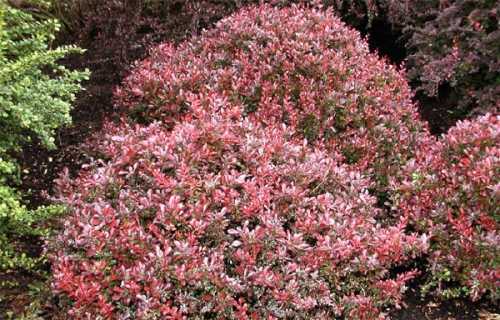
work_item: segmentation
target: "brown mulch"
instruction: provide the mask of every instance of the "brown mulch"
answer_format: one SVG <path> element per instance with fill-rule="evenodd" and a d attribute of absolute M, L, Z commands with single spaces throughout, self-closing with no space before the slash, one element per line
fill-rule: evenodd
<path fill-rule="evenodd" d="M 484 300 L 476 302 L 472 302 L 466 299 L 457 299 L 442 301 L 437 301 L 429 297 L 424 299 L 420 297 L 416 284 L 406 292 L 405 306 L 399 310 L 390 311 L 391 319 L 398 320 L 449 320 L 453 319 L 460 320 L 500 320 L 500 310 L 499 305 L 495 305 L 488 301 Z"/>

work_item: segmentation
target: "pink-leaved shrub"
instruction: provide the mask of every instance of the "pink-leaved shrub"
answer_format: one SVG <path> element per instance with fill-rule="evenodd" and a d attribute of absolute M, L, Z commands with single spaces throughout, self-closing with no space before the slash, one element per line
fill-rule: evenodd
<path fill-rule="evenodd" d="M 54 289 L 69 300 L 71 317 L 82 319 L 100 317 L 114 319 L 199 319 L 216 318 L 239 319 L 321 319 L 339 317 L 351 319 L 381 319 L 385 306 L 399 304 L 405 285 L 416 273 L 405 264 L 428 249 L 427 236 L 406 232 L 406 218 L 385 219 L 387 211 L 379 201 L 388 198 L 389 181 L 400 179 L 401 165 L 409 161 L 414 146 L 428 140 L 426 128 L 417 118 L 403 75 L 370 53 L 357 33 L 345 27 L 331 12 L 294 6 L 283 10 L 265 5 L 246 9 L 219 23 L 215 29 L 176 47 L 166 44 L 153 50 L 151 57 L 141 63 L 117 93 L 117 103 L 141 124 L 108 125 L 97 147 L 104 157 L 83 170 L 76 180 L 64 175 L 59 182 L 59 198 L 71 212 L 59 237 L 50 244 L 54 274 Z"/>
<path fill-rule="evenodd" d="M 337 161 L 340 157 L 319 147 L 311 148 L 295 137 L 293 130 L 283 125 L 263 127 L 248 120 L 237 120 L 200 111 L 195 113 L 198 119 L 178 124 L 171 132 L 157 122 L 145 127 L 110 127 L 100 149 L 110 160 L 106 163 L 93 163 L 76 181 L 64 176 L 59 183 L 61 197 L 71 205 L 72 214 L 66 219 L 64 231 L 52 245 L 57 255 L 54 259 L 54 288 L 72 301 L 71 316 L 78 319 L 99 316 L 112 319 L 200 319 L 213 318 L 236 319 L 324 319 L 342 315 L 350 319 L 378 319 L 382 307 L 399 302 L 406 282 L 414 276 L 414 271 L 390 273 L 392 269 L 426 250 L 426 237 L 404 233 L 404 220 L 391 226 L 382 226 L 377 220 L 376 199 L 368 193 L 369 179 Z"/>
<path fill-rule="evenodd" d="M 370 52 L 367 45 L 360 37 L 358 32 L 345 26 L 330 10 L 323 11 L 293 6 L 282 10 L 265 5 L 242 11 L 218 23 L 216 27 L 191 40 L 176 46 L 165 44 L 153 49 L 150 57 L 140 63 L 117 92 L 117 105 L 128 110 L 133 116 L 142 121 L 161 120 L 168 126 L 190 118 L 193 96 L 204 106 L 212 106 L 211 100 L 219 100 L 212 112 L 230 108 L 238 109 L 241 115 L 263 124 L 285 123 L 312 144 L 321 141 L 330 149 L 342 154 L 345 162 L 369 177 L 371 190 L 384 202 L 389 178 L 400 175 L 400 167 L 411 158 L 415 148 L 429 140 L 426 125 L 419 119 L 403 74 Z"/>
<path fill-rule="evenodd" d="M 429 256 L 430 270 L 428 288 L 436 287 L 436 292 L 445 296 L 469 295 L 473 299 L 477 299 L 486 293 L 494 300 L 498 299 L 500 284 L 500 269 L 498 259 L 500 252 L 500 238 L 498 221 L 500 204 L 500 116 L 488 114 L 474 120 L 460 122 L 436 143 L 417 151 L 416 158 L 405 167 L 406 180 L 395 183 L 395 205 L 404 215 L 408 217 L 416 229 L 431 236 L 431 252 Z"/>

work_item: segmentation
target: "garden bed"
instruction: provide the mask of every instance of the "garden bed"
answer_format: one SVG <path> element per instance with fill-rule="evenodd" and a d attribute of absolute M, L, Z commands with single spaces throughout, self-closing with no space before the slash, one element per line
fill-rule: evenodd
<path fill-rule="evenodd" d="M 64 168 L 69 168 L 71 176 L 76 176 L 82 165 L 90 162 L 90 156 L 81 145 L 93 134 L 101 129 L 105 118 L 117 119 L 122 111 L 113 107 L 113 91 L 127 71 L 113 61 L 103 57 L 91 48 L 84 56 L 67 58 L 62 63 L 71 68 L 87 67 L 93 71 L 92 76 L 84 85 L 86 90 L 79 94 L 72 113 L 73 125 L 60 131 L 56 140 L 58 149 L 54 151 L 47 151 L 41 146 L 35 143 L 26 147 L 19 158 L 23 174 L 21 190 L 28 195 L 26 199 L 33 208 L 47 203 L 44 192 L 53 193 L 54 181 Z M 487 301 L 471 302 L 465 299 L 459 299 L 443 302 L 426 298 L 420 298 L 417 281 L 412 281 L 404 302 L 408 306 L 402 310 L 394 310 L 390 312 L 395 319 L 498 319 L 499 306 Z M 36 274 L 23 273 L 2 275 L 1 279 L 19 283 L 11 289 L 2 289 L 0 296 L 5 297 L 0 305 L 1 310 L 13 310 L 18 314 L 25 308 L 28 301 L 33 301 L 32 294 L 37 291 L 30 288 L 30 284 L 39 284 L 43 278 Z M 49 294 L 46 288 L 40 288 L 37 299 L 41 300 L 40 308 L 43 319 L 65 319 L 65 315 L 60 313 L 58 298 L 45 299 Z M 422 109 L 420 114 L 434 126 L 434 132 L 441 132 L 447 128 L 452 121 L 448 119 L 441 119 L 443 112 L 433 113 L 437 110 Z M 36 239 L 26 239 L 29 253 L 37 257 L 41 252 L 42 243 Z M 66 37 L 63 42 L 73 43 L 76 38 Z M 380 48 L 380 52 L 391 52 L 386 48 Z M 436 103 L 427 101 L 427 108 Z M 175 35 L 174 39 L 182 39 L 181 35 Z M 143 57 L 144 50 L 137 57 Z M 55 228 L 60 227 L 55 223 Z M 46 271 L 50 271 L 48 265 Z"/>

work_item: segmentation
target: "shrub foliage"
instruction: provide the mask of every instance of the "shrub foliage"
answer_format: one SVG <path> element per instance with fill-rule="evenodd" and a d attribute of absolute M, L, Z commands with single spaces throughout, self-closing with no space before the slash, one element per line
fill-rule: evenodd
<path fill-rule="evenodd" d="M 11 150 L 17 150 L 19 146 L 33 135 L 40 139 L 42 143 L 48 147 L 55 147 L 53 138 L 56 129 L 71 122 L 70 113 L 70 102 L 74 100 L 76 94 L 80 89 L 79 82 L 85 78 L 86 73 L 78 71 L 71 71 L 58 64 L 58 60 L 69 54 L 80 53 L 81 49 L 70 46 L 55 48 L 51 48 L 51 43 L 54 39 L 54 35 L 59 29 L 59 24 L 54 20 L 38 20 L 26 12 L 4 5 L 2 9 L 2 29 L 0 29 L 0 83 L 2 87 L 0 94 L 1 113 L 0 140 L 0 152 L 4 153 Z"/>
<path fill-rule="evenodd" d="M 418 151 L 415 161 L 407 164 L 405 181 L 399 183 L 396 203 L 404 215 L 408 216 L 415 228 L 421 232 L 430 234 L 432 247 L 430 257 L 431 274 L 428 284 L 429 288 L 436 286 L 439 294 L 453 297 L 465 294 L 476 300 L 487 292 L 496 300 L 499 296 L 499 250 L 500 239 L 498 221 L 499 217 L 500 155 L 500 117 L 489 114 L 475 120 L 460 122 L 436 143 Z"/>
<path fill-rule="evenodd" d="M 300 6 L 278 7 L 263 5 L 242 10 L 218 23 L 215 28 L 178 45 L 162 44 L 151 50 L 151 56 L 140 62 L 116 92 L 116 105 L 130 115 L 120 124 L 107 124 L 105 136 L 97 140 L 101 158 L 82 171 L 76 180 L 64 175 L 59 182 L 59 199 L 72 209 L 63 233 L 50 245 L 55 273 L 54 288 L 71 302 L 70 312 L 75 319 L 88 317 L 156 319 L 163 318 L 326 318 L 371 319 L 383 317 L 383 307 L 399 303 L 406 284 L 417 273 L 407 265 L 417 257 L 425 257 L 429 265 L 426 288 L 451 297 L 465 293 L 475 300 L 484 295 L 498 299 L 498 116 L 490 115 L 460 124 L 438 140 L 430 135 L 425 124 L 419 120 L 403 73 L 371 54 L 357 32 L 346 27 L 332 12 Z"/>
<path fill-rule="evenodd" d="M 79 83 L 86 77 L 86 72 L 70 71 L 57 64 L 58 60 L 68 54 L 81 52 L 75 47 L 50 48 L 59 25 L 56 21 L 48 19 L 38 19 L 27 13 L 0 2 L 0 248 L 0 270 L 33 267 L 36 261 L 19 252 L 16 248 L 16 240 L 21 237 L 40 234 L 42 230 L 35 227 L 34 224 L 61 210 L 55 207 L 43 208 L 33 212 L 26 209 L 21 200 L 21 196 L 14 187 L 18 181 L 18 169 L 12 155 L 21 148 L 22 144 L 31 141 L 31 137 L 37 137 L 45 147 L 54 147 L 54 135 L 57 128 L 70 123 L 70 104 L 80 87 Z"/>
<path fill-rule="evenodd" d="M 374 31 L 371 27 L 374 20 L 392 26 L 395 34 L 402 34 L 400 41 L 407 48 L 406 66 L 409 70 L 408 77 L 414 87 L 422 94 L 422 101 L 437 97 L 447 105 L 439 107 L 448 114 L 444 115 L 432 113 L 441 123 L 432 123 L 438 130 L 447 129 L 455 121 L 480 112 L 498 112 L 499 88 L 499 73 L 497 60 L 500 53 L 498 45 L 498 20 L 500 4 L 493 0 L 451 0 L 447 1 L 429 0 L 406 1 L 392 0 L 321 0 L 317 1 L 291 0 L 268 0 L 263 2 L 278 6 L 288 6 L 294 3 L 312 3 L 333 9 L 349 25 L 370 34 Z M 258 0 L 205 0 L 201 1 L 169 0 L 126 0 L 108 1 L 86 0 L 52 0 L 52 10 L 81 40 L 84 47 L 91 48 L 96 63 L 110 63 L 122 71 L 133 61 L 143 56 L 148 46 L 166 39 L 182 39 L 212 25 L 226 15 L 247 4 L 257 4 Z"/>
<path fill-rule="evenodd" d="M 500 68 L 498 63 L 500 35 L 499 27 L 500 3 L 496 1 L 483 0 L 431 1 L 413 1 L 404 7 L 389 11 L 391 18 L 398 28 L 402 28 L 408 39 L 407 46 L 409 50 L 408 65 L 410 79 L 417 81 L 418 85 L 417 89 L 422 90 L 429 96 L 436 96 L 440 85 L 446 84 L 451 87 L 453 94 L 454 109 L 450 110 L 452 116 L 459 119 L 470 114 L 471 110 L 478 112 L 493 111 L 498 111 L 500 95 Z"/>
<path fill-rule="evenodd" d="M 426 125 L 419 120 L 404 75 L 369 51 L 357 32 L 348 28 L 329 11 L 328 15 L 317 14 L 310 16 L 297 10 L 297 19 L 282 17 L 281 12 L 266 6 L 221 22 L 215 29 L 176 47 L 169 44 L 161 45 L 152 51 L 150 58 L 143 60 L 116 93 L 118 105 L 127 110 L 137 120 L 147 122 L 156 119 L 170 125 L 191 117 L 192 100 L 197 99 L 202 106 L 210 106 L 215 99 L 219 105 L 214 111 L 234 110 L 234 117 L 246 116 L 261 124 L 283 123 L 291 127 L 311 144 L 321 143 L 343 155 L 345 163 L 365 172 L 371 179 L 371 188 L 381 197 L 386 197 L 388 177 L 399 175 L 400 167 L 411 157 L 414 147 L 428 139 Z"/>
<path fill-rule="evenodd" d="M 380 210 L 375 207 L 376 199 L 368 194 L 369 181 L 359 173 L 337 163 L 332 155 L 319 149 L 312 149 L 293 137 L 293 131 L 285 127 L 262 127 L 248 122 L 229 120 L 219 117 L 201 116 L 195 121 L 179 124 L 170 133 L 157 123 L 144 128 L 121 128 L 107 138 L 103 151 L 111 159 L 106 165 L 88 170 L 73 185 L 67 177 L 59 183 L 63 194 L 73 207 L 74 214 L 67 220 L 65 231 L 57 240 L 55 249 L 61 254 L 54 263 L 55 288 L 75 302 L 72 313 L 77 318 L 87 313 L 113 318 L 135 317 L 140 319 L 174 317 L 205 318 L 211 316 L 242 319 L 259 317 L 329 318 L 342 314 L 350 318 L 372 319 L 383 305 L 399 302 L 405 282 L 414 276 L 414 271 L 390 276 L 388 271 L 426 248 L 425 238 L 403 233 L 404 223 L 383 227 L 375 219 Z"/>
<path fill-rule="evenodd" d="M 425 126 L 418 120 L 404 76 L 369 52 L 357 33 L 345 27 L 333 13 L 294 6 L 283 10 L 266 5 L 248 8 L 220 22 L 214 29 L 177 47 L 167 44 L 159 46 L 134 71 L 117 94 L 117 103 L 142 125 L 108 126 L 99 147 L 105 160 L 96 161 L 75 180 L 65 175 L 59 183 L 60 199 L 72 209 L 63 232 L 52 245 L 56 290 L 72 301 L 71 314 L 79 319 L 89 315 L 113 318 L 217 317 L 232 318 L 329 318 L 340 315 L 352 319 L 371 319 L 379 316 L 384 306 L 398 303 L 405 284 L 416 272 L 393 269 L 427 250 L 427 237 L 406 232 L 406 220 L 384 218 L 390 180 L 399 178 L 401 165 L 410 161 L 412 147 L 429 139 Z"/>

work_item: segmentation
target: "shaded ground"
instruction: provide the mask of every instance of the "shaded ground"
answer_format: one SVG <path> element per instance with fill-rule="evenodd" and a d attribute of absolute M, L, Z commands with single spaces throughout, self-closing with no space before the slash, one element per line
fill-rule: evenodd
<path fill-rule="evenodd" d="M 407 306 L 399 310 L 393 310 L 390 313 L 392 319 L 397 320 L 449 320 L 453 319 L 460 320 L 500 320 L 500 309 L 498 305 L 493 305 L 486 301 L 482 301 L 473 303 L 464 299 L 458 299 L 441 302 L 437 302 L 430 299 L 422 299 L 419 294 L 417 288 L 413 287 L 407 291 L 405 302 Z"/>
<path fill-rule="evenodd" d="M 124 70 L 107 57 L 100 56 L 91 49 L 85 55 L 68 58 L 62 63 L 71 68 L 88 68 L 93 72 L 90 80 L 84 85 L 86 90 L 79 94 L 72 114 L 73 126 L 60 130 L 56 141 L 58 149 L 51 151 L 46 150 L 38 144 L 27 146 L 19 158 L 22 169 L 22 191 L 29 195 L 27 200 L 32 208 L 48 203 L 42 193 L 52 191 L 53 183 L 63 168 L 68 167 L 72 173 L 77 173 L 83 163 L 88 162 L 88 156 L 78 146 L 93 133 L 99 131 L 105 117 L 113 115 L 115 111 L 112 106 L 112 94 L 114 87 L 118 85 L 124 74 Z M 40 316 L 44 319 L 69 319 L 58 307 L 58 299 L 52 295 L 45 282 L 46 276 L 50 271 L 50 266 L 45 266 L 39 274 L 23 272 L 8 274 L 0 274 L 0 319 L 8 319 L 7 310 L 13 310 L 16 315 L 22 313 L 30 303 L 35 302 L 34 307 L 41 311 Z M 406 320 L 445 319 L 476 320 L 500 320 L 498 305 L 493 306 L 485 302 L 472 303 L 465 300 L 457 300 L 438 303 L 428 299 L 421 300 L 415 288 L 410 288 L 406 301 L 407 307 L 401 310 L 392 310 L 390 313 L 394 319 Z M 387 55 L 392 62 L 401 63 L 405 54 L 404 49 L 395 42 L 396 36 L 387 31 L 387 26 L 382 24 L 375 27 L 370 42 L 371 47 L 376 49 L 383 55 Z M 452 123 L 440 113 L 440 101 L 425 101 L 429 107 L 421 109 L 422 117 L 429 121 L 434 133 L 440 133 L 447 129 Z M 43 243 L 38 239 L 25 239 L 27 250 L 32 256 L 39 256 Z M 73 39 L 68 39 L 71 44 Z"/>
<path fill-rule="evenodd" d="M 465 118 L 468 114 L 452 114 L 448 111 L 455 109 L 450 106 L 456 105 L 459 99 L 448 84 L 444 83 L 439 88 L 438 95 L 434 97 L 430 97 L 421 92 L 415 95 L 414 100 L 418 106 L 420 115 L 422 119 L 428 122 L 431 133 L 437 135 L 444 133 L 457 122 L 457 120 Z M 408 53 L 405 46 L 402 33 L 392 29 L 391 25 L 385 17 L 381 16 L 372 21 L 371 27 L 367 31 L 365 27 L 360 27 L 362 34 L 368 38 L 370 49 L 378 52 L 380 56 L 384 57 L 391 63 L 400 66 L 404 63 Z M 414 90 L 418 86 L 415 82 L 410 84 Z M 365 26 L 368 22 L 365 17 Z"/>

